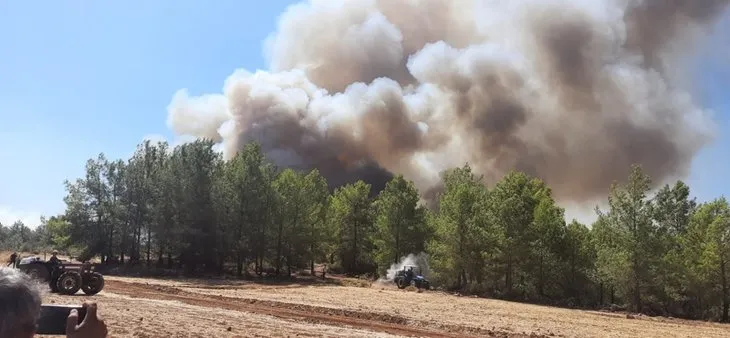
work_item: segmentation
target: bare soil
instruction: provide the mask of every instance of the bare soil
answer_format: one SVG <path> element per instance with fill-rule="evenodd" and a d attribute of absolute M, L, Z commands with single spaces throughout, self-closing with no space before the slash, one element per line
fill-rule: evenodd
<path fill-rule="evenodd" d="M 362 285 L 361 281 L 313 282 L 282 282 L 265 284 L 240 281 L 183 279 L 151 279 L 107 276 L 105 289 L 98 295 L 87 297 L 80 293 L 76 296 L 44 295 L 44 301 L 50 303 L 77 304 L 91 298 L 99 304 L 100 312 L 110 328 L 110 337 L 392 337 L 396 336 L 427 337 L 714 337 L 730 337 L 730 325 L 665 318 L 654 318 L 642 316 L 629 317 L 625 314 L 572 310 L 452 295 L 436 291 L 417 292 L 398 289 L 388 284 L 375 283 L 370 287 L 341 286 L 336 284 Z M 5 255 L 0 254 L 0 259 L 6 260 Z"/>
<path fill-rule="evenodd" d="M 109 277 L 112 288 L 128 289 L 141 286 L 147 290 L 132 289 L 146 297 L 170 297 L 198 301 L 222 302 L 222 306 L 235 307 L 243 311 L 266 314 L 303 321 L 342 325 L 406 336 L 451 337 L 485 336 L 502 337 L 622 337 L 632 336 L 649 337 L 730 337 L 730 325 L 656 317 L 636 316 L 628 319 L 626 314 L 573 310 L 470 297 L 461 297 L 436 291 L 418 292 L 399 290 L 387 284 L 383 285 L 376 283 L 370 288 L 326 285 L 268 285 L 240 282 L 225 286 L 218 282 L 187 280 L 183 281 Z"/>

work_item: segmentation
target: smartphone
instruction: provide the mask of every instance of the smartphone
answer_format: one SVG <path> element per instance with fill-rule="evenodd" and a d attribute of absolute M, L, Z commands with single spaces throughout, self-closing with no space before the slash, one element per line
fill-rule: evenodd
<path fill-rule="evenodd" d="M 86 314 L 86 308 L 79 305 L 41 305 L 41 311 L 40 316 L 37 322 L 36 334 L 45 335 L 65 335 L 67 319 L 72 309 L 77 309 L 79 318 L 78 323 L 82 322 Z"/>

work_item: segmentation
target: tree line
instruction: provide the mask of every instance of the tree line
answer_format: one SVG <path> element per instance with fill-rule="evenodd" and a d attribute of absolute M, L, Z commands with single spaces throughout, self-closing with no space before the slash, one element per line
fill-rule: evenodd
<path fill-rule="evenodd" d="M 0 252 L 5 251 L 34 252 L 39 252 L 42 250 L 49 251 L 52 244 L 51 240 L 48 236 L 48 232 L 45 232 L 47 220 L 43 218 L 40 226 L 35 228 L 31 228 L 19 220 L 8 226 L 3 225 L 0 221 Z"/>
<path fill-rule="evenodd" d="M 589 226 L 576 221 L 566 222 L 563 209 L 556 204 L 550 188 L 540 179 L 512 171 L 490 187 L 467 164 L 442 173 L 443 190 L 433 208 L 423 206 L 414 183 L 396 175 L 381 192 L 373 192 L 370 185 L 360 181 L 331 189 L 317 170 L 306 172 L 277 168 L 266 160 L 258 144 L 248 143 L 234 158 L 224 162 L 209 140 L 201 140 L 171 148 L 165 143 L 142 143 L 129 160 L 109 160 L 102 154 L 86 163 L 86 176 L 67 183 L 66 213 L 46 219 L 33 231 L 19 224 L 0 228 L 0 245 L 46 247 L 77 252 L 80 258 L 101 257 L 102 263 L 176 270 L 191 274 L 232 274 L 240 276 L 288 275 L 303 270 L 314 274 L 315 264 L 326 263 L 331 270 L 351 275 L 383 275 L 388 268 L 410 253 L 428 253 L 433 283 L 446 289 L 498 298 L 574 307 L 612 307 L 650 314 L 728 321 L 730 302 L 730 206 L 724 197 L 703 204 L 690 197 L 689 187 L 680 181 L 652 193 L 651 179 L 636 165 L 625 180 L 610 187 L 607 210 L 596 209 L 598 219 Z"/>

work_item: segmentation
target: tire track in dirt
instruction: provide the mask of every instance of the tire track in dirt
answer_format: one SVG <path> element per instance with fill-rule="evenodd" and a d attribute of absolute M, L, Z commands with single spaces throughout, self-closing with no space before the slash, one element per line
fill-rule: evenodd
<path fill-rule="evenodd" d="M 187 304 L 212 308 L 217 308 L 268 315 L 284 319 L 296 320 L 319 324 L 340 325 L 403 336 L 443 338 L 457 338 L 473 336 L 484 337 L 518 338 L 529 337 L 548 337 L 541 335 L 529 335 L 495 331 L 481 328 L 416 321 L 403 317 L 379 313 L 365 312 L 289 303 L 247 298 L 242 298 L 208 295 L 186 291 L 176 287 L 108 280 L 104 290 L 134 298 L 141 298 L 179 301 Z"/>

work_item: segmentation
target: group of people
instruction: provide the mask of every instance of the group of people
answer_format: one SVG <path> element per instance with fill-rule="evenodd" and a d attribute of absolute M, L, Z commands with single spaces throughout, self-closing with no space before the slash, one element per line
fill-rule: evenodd
<path fill-rule="evenodd" d="M 37 322 L 40 317 L 43 291 L 40 283 L 17 268 L 18 262 L 18 254 L 13 252 L 7 265 L 0 268 L 0 338 L 30 338 L 36 335 Z M 76 310 L 72 310 L 67 319 L 66 328 L 66 338 L 101 338 L 107 336 L 107 328 L 104 322 L 97 314 L 97 304 L 93 302 L 87 302 L 82 305 L 86 308 L 86 315 L 81 323 L 78 322 L 79 317 Z M 58 260 L 55 250 L 52 259 Z"/>

